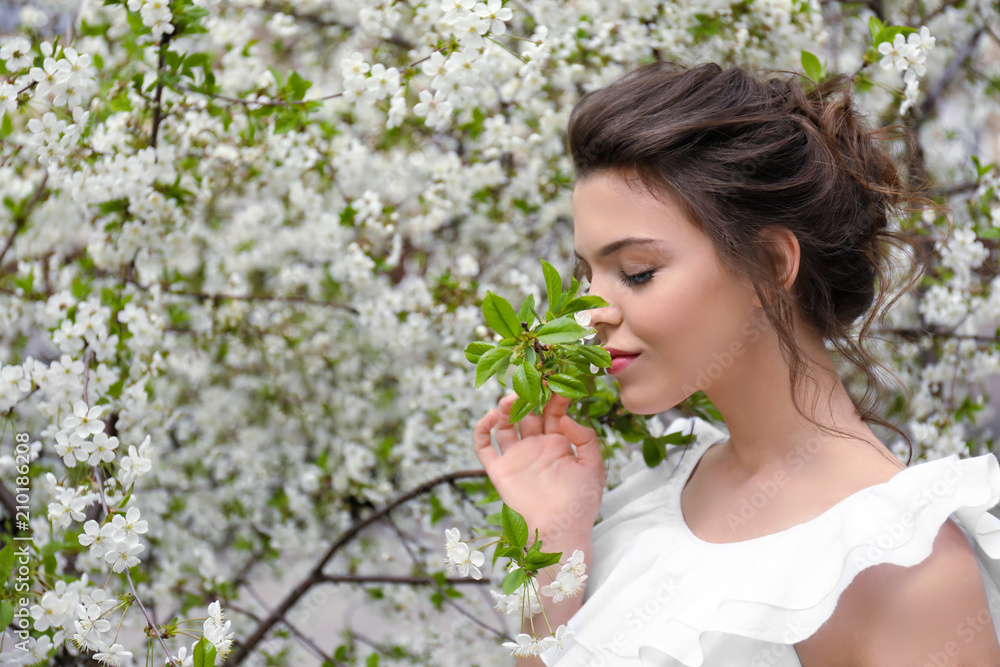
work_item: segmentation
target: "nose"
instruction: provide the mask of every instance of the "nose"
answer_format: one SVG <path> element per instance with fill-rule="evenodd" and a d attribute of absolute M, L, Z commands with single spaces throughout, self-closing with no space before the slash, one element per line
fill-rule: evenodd
<path fill-rule="evenodd" d="M 607 306 L 588 310 L 583 312 L 590 316 L 590 322 L 589 326 L 596 328 L 600 331 L 601 326 L 616 326 L 622 323 L 622 313 L 620 308 L 612 303 Z"/>
<path fill-rule="evenodd" d="M 601 289 L 599 285 L 591 281 L 584 282 L 585 294 L 593 296 L 599 296 L 605 300 L 609 305 L 603 307 L 591 309 L 582 312 L 581 315 L 589 319 L 589 324 L 585 325 L 596 328 L 599 334 L 603 334 L 601 330 L 603 326 L 616 326 L 622 323 L 622 312 L 620 308 L 614 304 L 613 300 L 609 295 L 605 295 L 606 290 Z M 600 335 L 600 338 L 606 340 L 606 336 Z"/>

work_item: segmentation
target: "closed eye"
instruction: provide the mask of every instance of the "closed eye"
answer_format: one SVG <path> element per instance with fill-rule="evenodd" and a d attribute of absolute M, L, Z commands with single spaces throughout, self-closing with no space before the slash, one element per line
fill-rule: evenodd
<path fill-rule="evenodd" d="M 636 287 L 647 283 L 652 278 L 654 271 L 651 269 L 633 274 L 629 274 L 623 271 L 621 273 L 622 283 L 630 287 Z"/>

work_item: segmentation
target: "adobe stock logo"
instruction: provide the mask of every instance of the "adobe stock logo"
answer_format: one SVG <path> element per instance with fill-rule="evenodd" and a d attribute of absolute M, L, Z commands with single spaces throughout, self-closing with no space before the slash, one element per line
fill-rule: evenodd
<path fill-rule="evenodd" d="M 818 454 L 822 447 L 821 441 L 817 438 L 811 437 L 804 443 L 797 444 L 793 449 L 785 454 L 782 467 L 774 471 L 769 479 L 762 479 L 755 482 L 757 489 L 748 496 L 743 496 L 737 515 L 729 511 L 726 516 L 727 523 L 731 531 L 735 534 L 739 528 L 746 526 L 758 513 L 767 504 L 777 495 L 779 488 L 789 483 L 795 473 L 799 472 L 804 466 Z"/>

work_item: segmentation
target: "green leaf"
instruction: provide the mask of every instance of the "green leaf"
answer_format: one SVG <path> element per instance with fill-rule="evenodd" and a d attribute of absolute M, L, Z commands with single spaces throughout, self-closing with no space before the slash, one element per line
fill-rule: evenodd
<path fill-rule="evenodd" d="M 303 79 L 298 73 L 293 71 L 288 80 L 289 87 L 291 88 L 292 94 L 291 96 L 293 100 L 300 101 L 304 99 L 306 91 L 313 85 L 310 81 Z"/>
<path fill-rule="evenodd" d="M 690 444 L 697 437 L 692 433 L 686 433 L 682 430 L 680 431 L 676 431 L 656 439 L 661 441 L 665 444 L 684 445 Z"/>
<path fill-rule="evenodd" d="M 649 468 L 655 467 L 661 463 L 665 457 L 665 453 L 666 449 L 664 444 L 658 442 L 659 439 L 648 438 L 643 442 L 642 451 L 643 459 Z"/>
<path fill-rule="evenodd" d="M 538 340 L 543 343 L 568 343 L 576 341 L 580 339 L 588 333 L 588 329 L 584 328 L 577 324 L 573 318 L 567 316 L 558 318 L 540 326 L 535 332 Z"/>
<path fill-rule="evenodd" d="M 824 77 L 823 67 L 820 61 L 816 55 L 807 51 L 802 51 L 800 58 L 803 69 L 808 77 L 815 82 L 820 82 Z"/>
<path fill-rule="evenodd" d="M 506 381 L 507 375 L 511 361 L 510 351 L 508 348 L 508 355 L 501 360 L 496 370 L 497 379 L 501 386 L 505 388 L 507 387 Z"/>
<path fill-rule="evenodd" d="M 868 26 L 873 45 L 877 43 L 877 38 L 884 27 L 884 25 L 876 16 L 872 16 L 869 20 Z"/>
<path fill-rule="evenodd" d="M 580 379 L 561 373 L 547 377 L 548 387 L 554 392 L 565 397 L 572 398 L 581 398 L 589 395 Z"/>
<path fill-rule="evenodd" d="M 7 628 L 13 620 L 14 614 L 14 608 L 11 602 L 5 600 L 0 603 L 0 627 Z"/>
<path fill-rule="evenodd" d="M 193 652 L 193 661 L 194 667 L 215 667 L 216 650 L 213 644 L 203 637 L 196 643 Z"/>
<path fill-rule="evenodd" d="M 548 301 L 548 310 L 555 312 L 562 297 L 562 280 L 557 270 L 549 263 L 545 259 L 540 259 L 546 286 Z"/>
<path fill-rule="evenodd" d="M 482 354 L 476 363 L 476 376 L 475 387 L 479 387 L 500 369 L 507 362 L 509 364 L 510 350 L 502 347 L 495 347 L 490 350 Z"/>
<path fill-rule="evenodd" d="M 476 364 L 484 353 L 491 349 L 494 349 L 495 344 L 483 341 L 474 341 L 465 348 L 465 356 L 470 363 Z"/>
<path fill-rule="evenodd" d="M 511 546 L 508 546 L 497 551 L 498 557 L 504 557 L 510 559 L 515 559 L 519 557 L 523 554 L 523 550 L 516 547 Z"/>
<path fill-rule="evenodd" d="M 527 542 L 528 532 L 527 524 L 524 518 L 517 512 L 504 503 L 501 514 L 501 527 L 508 540 L 515 546 L 523 549 Z"/>
<path fill-rule="evenodd" d="M 380 663 L 379 664 L 380 657 L 379 659 L 379 654 L 373 653 L 366 659 L 366 667 L 378 667 Z"/>
<path fill-rule="evenodd" d="M 604 307 L 609 305 L 602 297 L 595 295 L 586 295 L 575 298 L 562 308 L 558 315 L 570 315 L 580 311 Z"/>
<path fill-rule="evenodd" d="M 432 509 L 430 519 L 432 525 L 436 524 L 441 519 L 447 515 L 447 511 L 439 499 L 434 495 L 430 493 L 428 499 Z"/>
<path fill-rule="evenodd" d="M 906 26 L 885 26 L 872 41 L 875 46 L 883 42 L 893 42 L 895 37 L 897 34 L 908 35 L 909 33 L 916 32 L 916 29 Z"/>
<path fill-rule="evenodd" d="M 505 578 L 503 584 L 503 591 L 505 595 L 510 595 L 523 584 L 526 574 L 524 568 L 518 568 L 508 574 Z"/>
<path fill-rule="evenodd" d="M 540 403 L 541 393 L 541 386 L 540 375 L 535 366 L 529 363 L 526 359 L 525 362 L 515 367 L 513 375 L 513 385 L 516 393 L 522 398 L 529 403 L 529 408 L 536 406 Z"/>
<path fill-rule="evenodd" d="M 517 423 L 531 412 L 532 408 L 537 405 L 519 396 L 515 400 L 511 407 L 510 419 L 510 423 Z M 515 378 L 517 373 L 517 369 L 515 369 Z"/>
<path fill-rule="evenodd" d="M 971 155 L 970 157 L 976 167 L 977 175 L 977 181 L 992 170 L 996 165 L 993 163 L 989 163 L 984 165 L 977 155 Z"/>
<path fill-rule="evenodd" d="M 526 567 L 533 569 L 541 569 L 558 563 L 563 553 L 545 553 L 538 551 L 528 552 L 525 558 Z"/>
<path fill-rule="evenodd" d="M 4 582 L 9 580 L 14 564 L 14 559 L 13 541 L 10 539 L 0 552 L 0 588 Z M 0 628 L 5 628 L 8 624 L 0 624 Z"/>
<path fill-rule="evenodd" d="M 610 367 L 612 362 L 610 354 L 602 347 L 595 345 L 579 345 L 574 348 L 578 354 L 586 359 L 589 363 L 602 368 Z"/>
<path fill-rule="evenodd" d="M 33 290 L 34 278 L 34 267 L 32 267 L 27 276 L 16 278 L 13 279 L 14 284 L 25 292 L 30 294 Z"/>
<path fill-rule="evenodd" d="M 3 118 L 2 123 L 0 123 L 0 139 L 5 139 L 13 133 L 14 129 L 13 123 L 9 113 L 6 113 Z"/>
<path fill-rule="evenodd" d="M 534 321 L 534 315 L 533 311 L 535 306 L 533 294 L 529 294 L 524 300 L 517 314 L 517 317 L 520 321 L 525 323 L 530 328 Z"/>
<path fill-rule="evenodd" d="M 488 325 L 505 338 L 518 338 L 522 332 L 521 324 L 509 302 L 491 292 L 487 292 L 482 308 L 484 316 Z"/>

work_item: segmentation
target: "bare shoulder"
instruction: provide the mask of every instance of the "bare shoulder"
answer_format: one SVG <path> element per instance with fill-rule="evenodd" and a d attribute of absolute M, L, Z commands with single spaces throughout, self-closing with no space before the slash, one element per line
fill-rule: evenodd
<path fill-rule="evenodd" d="M 803 667 L 818 667 L 850 665 L 858 667 L 894 667 L 932 665 L 936 667 L 1000 666 L 1000 652 L 985 590 L 973 548 L 960 528 L 949 518 L 942 526 L 933 545 L 932 553 L 923 561 L 909 568 L 885 563 L 863 570 L 844 591 L 831 618 L 813 635 L 795 646 Z"/>

